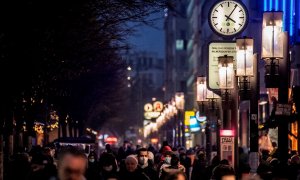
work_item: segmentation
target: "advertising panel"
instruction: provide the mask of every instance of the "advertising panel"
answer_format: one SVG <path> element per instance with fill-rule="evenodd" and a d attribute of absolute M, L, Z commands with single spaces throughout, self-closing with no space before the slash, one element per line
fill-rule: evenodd
<path fill-rule="evenodd" d="M 234 137 L 226 136 L 221 136 L 220 139 L 221 151 L 220 156 L 221 154 L 221 159 L 227 159 L 229 161 L 230 165 L 234 167 L 234 148 L 235 150 L 234 143 Z"/>

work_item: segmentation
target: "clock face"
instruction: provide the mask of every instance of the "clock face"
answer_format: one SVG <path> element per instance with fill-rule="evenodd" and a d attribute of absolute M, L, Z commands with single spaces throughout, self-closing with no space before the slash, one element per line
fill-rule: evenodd
<path fill-rule="evenodd" d="M 225 0 L 217 3 L 213 6 L 210 12 L 210 25 L 214 31 L 221 35 L 226 36 L 232 36 L 237 34 L 243 31 L 247 25 L 248 15 L 247 11 L 245 7 L 242 3 L 236 1 L 230 0 Z"/>

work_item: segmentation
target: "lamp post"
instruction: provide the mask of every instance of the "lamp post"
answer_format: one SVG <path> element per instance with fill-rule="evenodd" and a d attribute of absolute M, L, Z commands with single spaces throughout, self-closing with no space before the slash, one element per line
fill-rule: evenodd
<path fill-rule="evenodd" d="M 199 112 L 204 113 L 204 102 L 207 102 L 208 101 L 207 96 L 207 92 L 206 77 L 200 76 L 201 77 L 197 77 L 197 101 L 199 108 Z"/>
<path fill-rule="evenodd" d="M 242 37 L 244 38 L 237 38 L 236 41 L 237 60 L 236 58 L 237 65 L 237 69 L 236 76 L 238 76 L 238 84 L 240 92 L 240 99 L 241 101 L 245 100 L 249 100 L 250 115 L 251 119 L 250 120 L 250 127 L 251 128 L 247 128 L 247 132 L 243 132 L 243 130 L 241 127 L 241 132 L 242 138 L 240 139 L 245 139 L 242 137 L 248 137 L 247 145 L 250 139 L 250 163 L 252 171 L 255 172 L 258 166 L 258 96 L 259 90 L 258 92 L 259 87 L 258 82 L 257 59 L 257 55 L 253 53 L 253 38 Z M 249 129 L 251 130 L 249 134 Z M 244 121 L 240 121 L 243 123 Z"/>
<path fill-rule="evenodd" d="M 182 92 L 177 92 L 175 95 L 175 100 L 176 108 L 178 109 L 178 113 L 177 118 L 178 116 L 178 144 L 185 146 L 185 127 L 183 115 L 185 101 L 184 98 L 184 93 Z"/>
<path fill-rule="evenodd" d="M 221 90 L 222 101 L 223 107 L 223 128 L 226 129 L 230 129 L 231 127 L 231 111 L 229 107 L 230 107 L 230 89 L 231 91 L 234 87 L 234 77 L 233 62 L 233 58 L 234 57 L 225 55 L 226 56 L 222 56 L 218 57 L 219 77 L 219 87 Z"/>
<path fill-rule="evenodd" d="M 265 68 L 266 72 L 265 76 L 266 80 L 266 86 L 269 87 L 278 87 L 279 85 L 279 81 L 274 81 L 274 78 L 279 78 L 279 61 L 282 61 L 284 58 L 284 46 L 283 48 L 284 32 L 283 34 L 282 29 L 283 19 L 282 21 L 283 13 L 281 12 L 276 12 L 272 11 L 270 12 L 266 12 L 263 14 L 262 37 L 262 59 L 264 59 L 266 63 Z"/>
<path fill-rule="evenodd" d="M 266 73 L 265 75 L 266 85 L 267 88 L 278 88 L 278 103 L 283 104 L 288 104 L 289 71 L 289 64 L 288 41 L 288 34 L 282 31 L 283 23 L 283 12 L 272 11 L 270 12 L 266 12 L 263 14 L 262 35 L 262 59 L 264 59 L 266 63 L 265 67 Z M 278 120 L 279 125 L 278 128 L 278 141 L 279 159 L 281 163 L 286 163 L 288 158 L 288 117 L 280 118 L 275 116 L 275 120 Z"/>
<path fill-rule="evenodd" d="M 203 115 L 204 113 L 205 115 L 204 108 L 204 102 L 206 102 L 208 101 L 207 96 L 207 91 L 206 77 L 202 76 L 198 76 L 200 77 L 197 77 L 197 101 L 199 109 L 199 114 Z M 208 120 L 207 120 L 205 129 L 206 141 L 206 155 L 208 162 L 209 162 L 211 154 L 211 142 L 210 129 L 210 125 Z"/>

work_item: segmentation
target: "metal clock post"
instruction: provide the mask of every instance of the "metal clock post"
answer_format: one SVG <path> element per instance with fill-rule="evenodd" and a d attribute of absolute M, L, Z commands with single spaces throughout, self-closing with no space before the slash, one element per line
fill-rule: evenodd
<path fill-rule="evenodd" d="M 247 26 L 248 22 L 249 16 L 246 6 L 239 0 L 222 0 L 215 3 L 210 10 L 209 15 L 209 24 L 214 33 L 225 39 L 219 43 L 224 45 L 223 49 L 226 49 L 226 41 L 228 45 L 231 43 L 235 43 L 235 39 L 238 35 L 242 33 Z M 230 127 L 226 127 L 226 129 L 234 131 L 234 141 L 235 147 L 237 147 L 238 127 L 238 111 L 237 113 L 238 105 L 238 96 L 237 79 L 238 78 L 234 77 L 234 87 L 231 91 L 231 96 L 229 100 L 230 101 L 229 106 L 230 110 L 227 112 L 231 112 L 228 121 L 232 121 Z M 219 78 L 214 80 L 210 76 L 219 76 L 213 73 L 209 70 L 209 81 L 219 82 Z M 209 86 L 209 88 L 218 92 L 220 87 L 214 87 Z M 219 55 L 222 56 L 230 56 L 231 50 L 226 55 L 226 50 L 224 50 L 224 54 Z M 236 71 L 235 58 L 234 60 L 234 67 Z M 237 148 L 235 148 L 235 157 L 237 153 Z M 236 163 L 238 158 L 234 158 Z M 222 110 L 226 109 L 223 105 Z M 214 82 L 208 82 L 209 85 Z M 213 68 L 210 65 L 209 68 Z M 214 73 L 218 73 L 215 70 Z M 226 121 L 225 124 L 229 124 Z M 234 47 L 235 54 L 236 51 Z M 217 85 L 219 86 L 219 83 Z"/>

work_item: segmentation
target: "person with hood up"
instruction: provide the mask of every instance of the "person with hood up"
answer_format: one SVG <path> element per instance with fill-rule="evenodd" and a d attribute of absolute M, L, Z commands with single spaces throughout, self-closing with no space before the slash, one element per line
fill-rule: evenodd
<path fill-rule="evenodd" d="M 164 180 L 166 178 L 173 175 L 174 174 L 178 173 L 179 172 L 183 172 L 184 174 L 185 170 L 184 166 L 180 165 L 180 162 L 178 157 L 174 154 L 171 156 L 171 160 L 170 165 L 162 167 L 162 173 L 160 179 Z"/>
<path fill-rule="evenodd" d="M 135 155 L 130 155 L 126 157 L 125 162 L 125 169 L 121 169 L 120 175 L 120 179 L 123 180 L 131 180 L 129 179 L 136 180 L 150 180 L 150 178 L 138 168 L 138 161 Z"/>
<path fill-rule="evenodd" d="M 106 180 L 110 178 L 111 177 L 117 177 L 117 169 L 118 171 L 117 161 L 114 155 L 110 153 L 106 153 L 106 152 L 102 154 L 99 160 L 99 168 L 100 166 L 99 179 L 97 180 Z"/>

